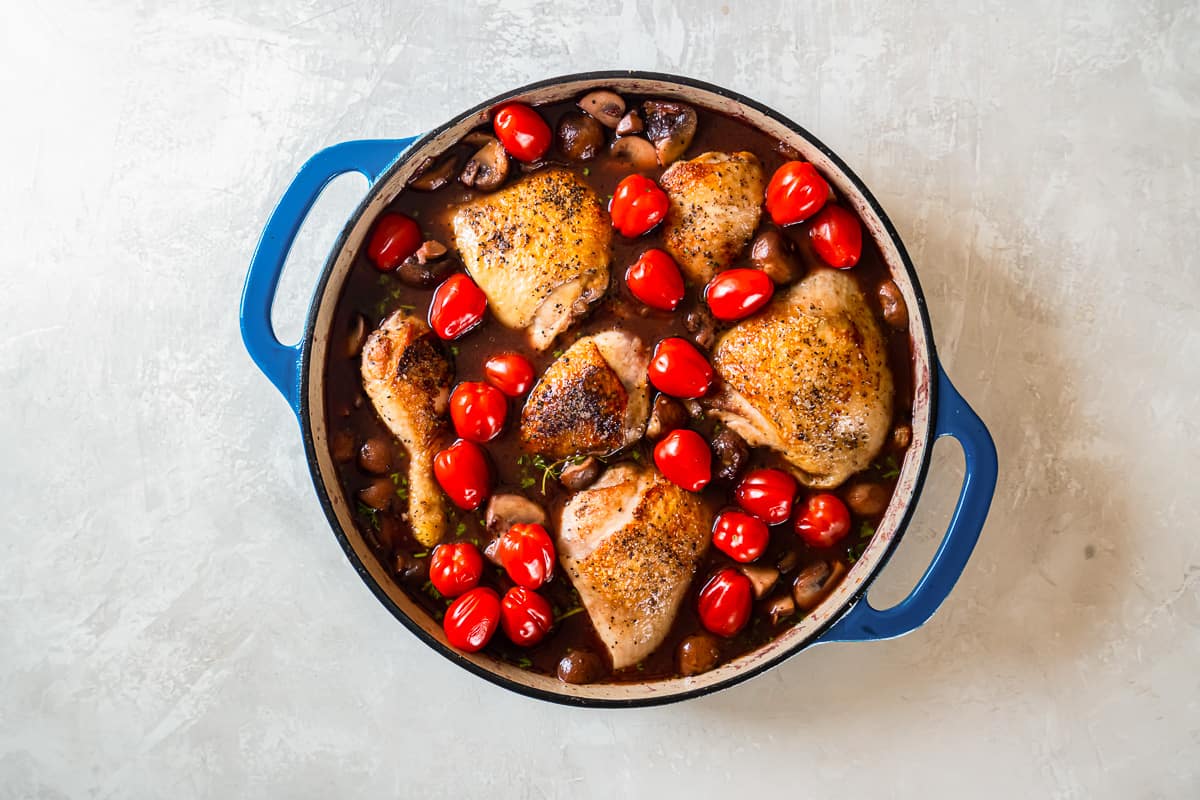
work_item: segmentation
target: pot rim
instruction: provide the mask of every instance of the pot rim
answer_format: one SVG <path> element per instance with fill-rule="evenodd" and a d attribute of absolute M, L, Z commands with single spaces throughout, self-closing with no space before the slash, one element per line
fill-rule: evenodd
<path fill-rule="evenodd" d="M 727 689 L 755 677 L 821 641 L 821 636 L 860 602 L 865 602 L 866 594 L 888 562 L 907 529 L 928 473 L 934 442 L 932 427 L 938 413 L 937 353 L 925 297 L 911 259 L 893 223 L 864 182 L 838 155 L 802 126 L 772 108 L 735 91 L 689 77 L 654 71 L 628 70 L 602 70 L 561 75 L 533 82 L 497 95 L 458 114 L 414 140 L 373 183 L 346 222 L 331 249 L 314 290 L 305 323 L 300 358 L 299 418 L 310 475 L 321 505 L 334 534 L 352 566 L 380 603 L 423 643 L 453 663 L 498 686 L 527 697 L 573 707 L 606 708 L 651 707 L 675 703 Z M 497 105 L 537 90 L 565 83 L 590 81 L 601 83 L 621 79 L 632 79 L 670 83 L 715 94 L 757 111 L 802 137 L 828 158 L 860 193 L 895 248 L 912 287 L 927 346 L 926 351 L 931 374 L 927 392 L 931 436 L 926 439 L 909 496 L 891 537 L 863 580 L 838 611 L 794 645 L 741 670 L 720 681 L 668 693 L 629 698 L 601 698 L 549 691 L 510 679 L 464 656 L 431 636 L 396 603 L 370 573 L 341 524 L 320 473 L 310 398 L 310 374 L 318 314 L 338 257 L 346 247 L 350 234 L 378 192 L 424 145 L 448 129 Z M 640 685 L 651 685 L 660 681 L 644 681 Z"/>

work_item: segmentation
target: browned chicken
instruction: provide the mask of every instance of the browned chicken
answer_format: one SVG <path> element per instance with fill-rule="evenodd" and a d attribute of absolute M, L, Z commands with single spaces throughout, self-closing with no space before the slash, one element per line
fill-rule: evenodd
<path fill-rule="evenodd" d="M 557 544 L 559 559 L 578 593 L 598 635 L 609 650 L 615 670 L 633 665 L 657 649 L 668 633 L 708 543 L 712 516 L 698 496 L 670 483 L 655 468 L 625 463 L 610 468 L 589 488 L 573 496 L 563 509 Z"/>
<path fill-rule="evenodd" d="M 520 425 L 521 442 L 526 449 L 556 459 L 585 454 L 605 455 L 637 441 L 645 430 L 649 408 L 649 394 L 646 378 L 648 354 L 638 338 L 627 332 L 612 330 L 579 339 L 550 365 L 529 395 L 522 410 Z"/>
<path fill-rule="evenodd" d="M 491 313 L 507 328 L 526 329 L 531 345 L 541 351 L 604 295 L 609 281 L 609 247 L 613 231 L 598 195 L 577 175 L 561 168 L 544 168 L 497 192 L 468 203 L 457 210 L 452 221 L 458 249 L 466 269 L 488 298 Z"/>
<path fill-rule="evenodd" d="M 443 538 L 446 524 L 446 510 L 442 493 L 433 475 L 432 459 L 449 437 L 446 413 L 453 376 L 453 368 L 436 337 L 423 319 L 402 309 L 392 314 L 368 337 L 362 352 L 361 374 L 364 389 L 382 420 L 407 449 L 409 456 L 408 489 L 408 512 L 414 537 L 424 546 L 433 546 Z"/>
<path fill-rule="evenodd" d="M 763 170 L 756 156 L 748 152 L 707 152 L 691 160 L 676 162 L 661 177 L 660 184 L 669 196 L 670 205 L 664 228 L 666 249 L 677 261 L 687 279 L 703 285 L 716 273 L 729 267 L 747 245 L 760 220 L 765 186 Z"/>
<path fill-rule="evenodd" d="M 875 459 L 888 434 L 893 408 L 893 384 L 882 334 L 853 278 L 844 271 L 819 268 L 775 301 L 762 313 L 738 323 L 717 342 L 712 362 L 725 385 L 708 403 L 725 422 L 751 444 L 770 447 L 783 455 L 798 471 L 800 482 L 815 488 L 834 488 Z"/>

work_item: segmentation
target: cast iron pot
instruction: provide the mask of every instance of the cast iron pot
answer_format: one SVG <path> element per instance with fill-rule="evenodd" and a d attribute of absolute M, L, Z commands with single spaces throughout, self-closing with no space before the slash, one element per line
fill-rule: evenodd
<path fill-rule="evenodd" d="M 686 78 L 656 73 L 615 71 L 586 73 L 549 79 L 502 94 L 459 115 L 422 137 L 344 142 L 318 152 L 299 171 L 268 221 L 247 274 L 241 310 L 241 329 L 246 348 L 257 365 L 284 396 L 298 417 L 314 486 L 333 531 L 354 568 L 382 604 L 415 635 L 452 662 L 500 686 L 540 699 L 583 706 L 646 706 L 682 700 L 736 684 L 815 644 L 887 639 L 909 633 L 931 618 L 961 575 L 985 521 L 997 477 L 996 451 L 987 429 L 955 389 L 937 360 L 925 300 L 912 264 L 895 229 L 868 189 L 846 164 L 805 129 L 773 110 L 726 89 Z M 539 104 L 574 98 L 594 88 L 676 99 L 739 118 L 792 146 L 817 167 L 844 201 L 853 205 L 877 244 L 909 307 L 914 376 L 913 438 L 900 469 L 897 489 L 873 539 L 843 581 L 812 613 L 767 645 L 700 676 L 621 684 L 571 685 L 477 654 L 464 654 L 449 648 L 440 624 L 409 599 L 376 558 L 354 524 L 352 504 L 340 488 L 327 441 L 324 371 L 334 309 L 348 274 L 374 220 L 398 194 L 425 156 L 436 156 L 489 117 L 489 110 L 510 99 Z M 285 259 L 301 223 L 324 186 L 338 175 L 354 171 L 366 176 L 371 186 L 333 247 L 312 298 L 304 334 L 298 345 L 286 346 L 277 341 L 270 322 L 271 307 Z M 871 607 L 864 596 L 902 536 L 922 489 L 934 440 L 947 434 L 959 440 L 965 454 L 965 477 L 950 525 L 923 577 L 905 599 L 887 610 Z"/>

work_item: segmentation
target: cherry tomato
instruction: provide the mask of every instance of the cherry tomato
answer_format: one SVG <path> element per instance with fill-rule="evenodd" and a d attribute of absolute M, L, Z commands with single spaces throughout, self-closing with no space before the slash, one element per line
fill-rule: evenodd
<path fill-rule="evenodd" d="M 637 261 L 627 269 L 625 280 L 632 294 L 645 304 L 660 310 L 673 311 L 683 299 L 685 290 L 682 276 L 678 267 L 670 255 L 659 249 L 650 249 L 641 254 Z"/>
<path fill-rule="evenodd" d="M 698 433 L 689 429 L 678 429 L 669 433 L 655 445 L 653 453 L 655 464 L 667 479 L 689 491 L 697 492 L 704 488 L 711 480 L 711 450 L 706 440 Z"/>
<path fill-rule="evenodd" d="M 698 610 L 701 623 L 710 632 L 723 637 L 731 637 L 744 627 L 750 617 L 753 591 L 751 581 L 735 568 L 724 568 L 714 575 L 701 590 L 698 599 Z"/>
<path fill-rule="evenodd" d="M 795 479 L 784 471 L 773 469 L 758 469 L 747 474 L 735 489 L 735 498 L 741 507 L 769 524 L 778 524 L 787 520 L 790 516 L 797 487 Z"/>
<path fill-rule="evenodd" d="M 757 269 L 731 269 L 718 274 L 707 285 L 704 292 L 704 298 L 715 317 L 724 321 L 732 321 L 741 319 L 754 313 L 760 309 L 771 299 L 774 289 L 774 284 L 765 272 Z"/>
<path fill-rule="evenodd" d="M 609 210 L 613 225 L 624 237 L 635 238 L 648 232 L 661 222 L 666 216 L 669 206 L 668 196 L 654 181 L 642 175 L 634 174 L 626 177 L 617 186 L 609 205 Z"/>
<path fill-rule="evenodd" d="M 735 510 L 726 510 L 719 514 L 714 524 L 712 535 L 713 545 L 736 561 L 743 563 L 749 563 L 761 556 L 769 542 L 769 531 L 767 526 L 762 520 L 749 514 Z"/>
<path fill-rule="evenodd" d="M 443 621 L 443 627 L 448 640 L 453 647 L 466 652 L 476 652 L 486 646 L 494 634 L 500 622 L 501 612 L 500 600 L 496 592 L 489 588 L 480 586 L 470 590 L 458 598 L 447 608 Z"/>
<path fill-rule="evenodd" d="M 677 337 L 661 340 L 656 346 L 648 368 L 649 379 L 657 389 L 671 396 L 688 399 L 701 397 L 712 387 L 713 369 L 705 357 L 687 340 Z"/>
<path fill-rule="evenodd" d="M 433 463 L 435 478 L 443 490 L 458 507 L 465 510 L 473 510 L 479 507 L 491 493 L 492 471 L 485 452 L 478 444 L 460 438 L 447 448 L 435 454 Z"/>
<path fill-rule="evenodd" d="M 821 209 L 829 198 L 831 188 L 810 162 L 792 161 L 784 164 L 774 173 L 766 190 L 766 208 L 776 225 L 785 226 L 805 220 Z"/>
<path fill-rule="evenodd" d="M 519 523 L 513 525 L 500 539 L 497 549 L 497 554 L 509 577 L 517 584 L 529 589 L 537 589 L 552 578 L 556 559 L 554 545 L 544 527 L 535 523 Z"/>
<path fill-rule="evenodd" d="M 527 647 L 533 646 L 541 642 L 553 626 L 554 618 L 550 603 L 540 595 L 523 587 L 510 588 L 502 600 L 501 617 L 501 625 L 507 637 L 515 644 Z"/>
<path fill-rule="evenodd" d="M 498 436 L 503 428 L 507 411 L 507 401 L 503 393 L 495 387 L 483 382 L 464 382 L 457 385 L 451 394 L 449 402 L 450 415 L 457 434 L 460 438 L 479 443 L 488 441 Z"/>
<path fill-rule="evenodd" d="M 401 213 L 385 213 L 378 219 L 369 241 L 367 251 L 368 256 L 377 269 L 384 272 L 392 272 L 406 259 L 417 251 L 423 242 L 423 235 L 417 222 L 411 218 Z"/>
<path fill-rule="evenodd" d="M 438 545 L 432 552 L 429 569 L 429 578 L 435 589 L 445 597 L 457 597 L 478 585 L 483 569 L 483 561 L 479 550 L 470 542 L 455 542 Z"/>
<path fill-rule="evenodd" d="M 487 305 L 486 295 L 466 274 L 458 273 L 451 276 L 436 288 L 430 305 L 428 319 L 430 325 L 440 338 L 448 340 L 456 339 L 474 328 L 482 321 Z"/>
<path fill-rule="evenodd" d="M 484 371 L 486 380 L 509 397 L 520 397 L 532 387 L 534 378 L 534 368 L 527 358 L 517 353 L 503 353 L 491 357 L 485 362 Z"/>
<path fill-rule="evenodd" d="M 813 247 L 819 257 L 829 265 L 838 268 L 849 268 L 858 263 L 862 249 L 862 232 L 860 223 L 853 213 L 839 206 L 829 205 L 814 218 L 809 232 Z"/>
<path fill-rule="evenodd" d="M 850 531 L 851 523 L 850 513 L 843 501 L 833 494 L 823 493 L 811 496 L 797 516 L 795 522 L 796 533 L 808 544 L 815 547 L 828 547 L 837 543 Z"/>
<path fill-rule="evenodd" d="M 513 102 L 503 106 L 494 113 L 493 126 L 497 137 L 507 152 L 519 160 L 526 162 L 536 161 L 546 153 L 552 142 L 552 134 L 549 126 L 537 111 L 525 104 Z"/>

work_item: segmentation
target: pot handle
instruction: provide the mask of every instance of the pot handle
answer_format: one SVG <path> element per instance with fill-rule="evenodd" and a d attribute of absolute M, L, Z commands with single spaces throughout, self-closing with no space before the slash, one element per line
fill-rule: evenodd
<path fill-rule="evenodd" d="M 360 172 L 372 186 L 383 173 L 418 137 L 400 139 L 347 141 L 325 148 L 314 155 L 301 167 L 270 216 L 249 266 L 243 291 L 240 313 L 240 326 L 244 344 L 253 361 L 285 398 L 295 413 L 300 411 L 300 365 L 302 344 L 284 345 L 277 340 L 271 321 L 271 310 L 286 257 L 303 222 L 324 187 L 333 179 L 348 172 Z"/>
<path fill-rule="evenodd" d="M 965 476 L 958 501 L 944 538 L 923 576 L 906 598 L 889 609 L 879 610 L 871 606 L 865 596 L 818 639 L 822 642 L 845 642 L 879 640 L 901 636 L 923 625 L 941 605 L 955 585 L 976 545 L 990 506 L 997 479 L 997 456 L 993 440 L 984 424 L 954 387 L 939 362 L 938 369 L 938 410 L 935 431 L 936 438 L 949 435 L 958 440 L 965 455 Z"/>

